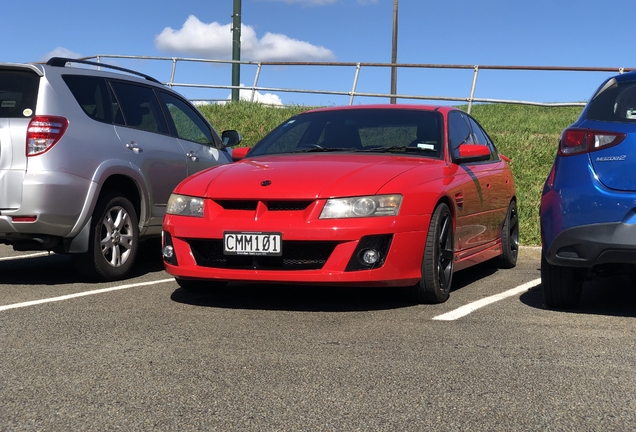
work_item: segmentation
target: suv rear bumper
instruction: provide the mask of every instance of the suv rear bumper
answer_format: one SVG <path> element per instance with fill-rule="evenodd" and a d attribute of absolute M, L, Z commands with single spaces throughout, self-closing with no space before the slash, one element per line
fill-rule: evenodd
<path fill-rule="evenodd" d="M 557 235 L 546 251 L 546 259 L 550 264 L 560 266 L 591 268 L 595 265 L 604 264 L 636 264 L 636 225 L 619 222 L 611 222 L 578 226 L 564 230 Z"/>
<path fill-rule="evenodd" d="M 88 197 L 93 183 L 89 180 L 76 176 L 60 172 L 46 171 L 33 174 L 27 173 L 23 183 L 21 207 L 17 209 L 0 210 L 0 239 L 9 241 L 13 238 L 22 239 L 31 236 L 44 235 L 62 237 L 73 237 L 80 231 L 84 223 L 77 224 L 79 220 L 85 217 L 87 221 L 91 214 L 83 208 L 87 205 L 84 197 Z M 16 222 L 12 219 L 19 216 L 35 216 L 36 220 L 32 222 Z M 78 196 L 83 198 L 78 200 Z"/>

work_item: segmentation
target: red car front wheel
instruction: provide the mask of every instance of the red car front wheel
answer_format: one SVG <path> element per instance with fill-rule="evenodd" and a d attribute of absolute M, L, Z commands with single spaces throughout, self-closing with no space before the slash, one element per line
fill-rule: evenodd
<path fill-rule="evenodd" d="M 452 215 L 448 206 L 442 202 L 435 210 L 431 219 L 428 232 L 422 266 L 422 279 L 415 287 L 416 300 L 421 303 L 441 303 L 448 300 L 452 281 L 453 271 L 454 239 Z"/>

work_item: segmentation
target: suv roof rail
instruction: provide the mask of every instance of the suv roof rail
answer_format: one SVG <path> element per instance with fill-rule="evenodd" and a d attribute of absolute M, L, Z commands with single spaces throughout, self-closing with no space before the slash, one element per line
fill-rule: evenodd
<path fill-rule="evenodd" d="M 65 67 L 67 63 L 77 63 L 90 65 L 99 67 L 103 67 L 112 69 L 128 73 L 142 77 L 148 80 L 160 84 L 164 84 L 156 79 L 148 75 L 132 70 L 121 67 L 103 63 L 80 59 L 67 58 L 63 57 L 53 57 L 48 60 L 46 64 L 50 66 L 59 67 Z"/>

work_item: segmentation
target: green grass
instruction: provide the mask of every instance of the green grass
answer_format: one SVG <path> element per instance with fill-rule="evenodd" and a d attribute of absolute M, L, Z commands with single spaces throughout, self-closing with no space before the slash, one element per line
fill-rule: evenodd
<path fill-rule="evenodd" d="M 582 109 L 581 107 L 544 107 L 495 104 L 473 105 L 471 113 L 488 132 L 500 152 L 512 160 L 511 165 L 516 184 L 520 224 L 520 244 L 525 245 L 540 245 L 539 218 L 539 205 L 543 183 L 552 165 L 556 152 L 561 131 L 576 120 Z M 296 106 L 280 108 L 270 107 L 255 103 L 240 102 L 220 105 L 201 105 L 200 109 L 219 132 L 229 129 L 236 129 L 243 135 L 243 145 L 251 147 L 270 130 L 289 117 L 312 107 Z"/>
<path fill-rule="evenodd" d="M 256 103 L 242 102 L 238 103 L 234 102 L 225 104 L 216 104 L 204 105 L 197 108 L 205 115 L 219 133 L 225 130 L 233 129 L 239 131 L 243 138 L 241 146 L 252 147 L 266 134 L 285 120 L 292 116 L 312 108 L 305 106 L 273 107 Z"/>

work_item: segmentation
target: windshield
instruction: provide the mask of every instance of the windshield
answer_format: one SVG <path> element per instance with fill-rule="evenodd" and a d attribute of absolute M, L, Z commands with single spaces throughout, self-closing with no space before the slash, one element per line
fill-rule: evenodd
<path fill-rule="evenodd" d="M 428 157 L 441 158 L 443 154 L 442 116 L 439 112 L 413 109 L 377 109 L 361 108 L 312 112 L 304 113 L 287 120 L 264 138 L 249 152 L 249 156 L 268 154 L 317 152 L 363 152 L 367 153 L 388 152 L 418 154 Z"/>

